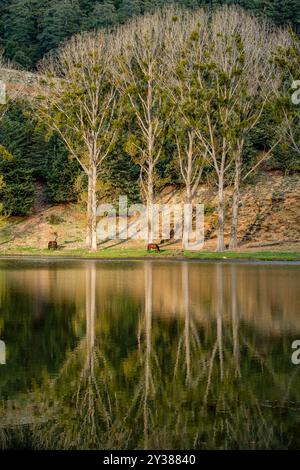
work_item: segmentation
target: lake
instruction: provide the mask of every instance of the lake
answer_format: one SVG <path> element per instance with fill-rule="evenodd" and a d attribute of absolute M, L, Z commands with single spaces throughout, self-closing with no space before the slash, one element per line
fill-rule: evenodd
<path fill-rule="evenodd" d="M 300 265 L 279 263 L 219 263 L 212 262 L 28 260 L 0 260 L 0 448 L 59 449 L 291 449 L 300 447 L 300 366 L 292 363 L 292 343 L 300 337 Z"/>

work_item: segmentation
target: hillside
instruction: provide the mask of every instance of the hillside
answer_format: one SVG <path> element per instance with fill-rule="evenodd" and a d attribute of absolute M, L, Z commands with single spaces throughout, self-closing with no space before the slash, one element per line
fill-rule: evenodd
<path fill-rule="evenodd" d="M 57 231 L 59 248 L 84 249 L 88 231 L 90 252 L 97 252 L 96 209 L 98 201 L 116 203 L 120 195 L 127 195 L 131 203 L 143 200 L 147 205 L 153 203 L 153 195 L 158 195 L 157 202 L 181 203 L 192 199 L 205 205 L 205 249 L 223 252 L 228 248 L 231 230 L 230 246 L 245 249 L 257 249 L 263 247 L 298 250 L 299 234 L 299 128 L 300 116 L 286 85 L 291 76 L 297 76 L 300 53 L 300 40 L 287 28 L 280 29 L 239 8 L 228 6 L 211 10 L 189 10 L 177 16 L 178 10 L 167 9 L 143 16 L 115 30 L 75 36 L 46 61 L 39 72 L 44 78 L 37 87 L 37 73 L 0 68 L 0 77 L 7 85 L 8 91 L 18 89 L 17 98 L 12 96 L 0 119 L 0 185 L 1 251 L 44 249 Z M 128 241 L 113 244 L 119 248 L 145 246 Z M 273 93 L 269 92 L 269 77 L 276 74 L 278 78 Z M 180 242 L 164 244 L 174 250 L 182 248 Z M 233 36 L 232 29 L 239 33 Z"/>
<path fill-rule="evenodd" d="M 242 191 L 239 230 L 240 250 L 245 251 L 257 250 L 262 248 L 274 251 L 300 251 L 300 175 L 285 176 L 280 172 L 261 172 L 257 178 L 256 185 L 246 185 Z M 31 216 L 20 218 L 15 217 L 8 220 L 0 230 L 0 253 L 21 252 L 30 252 L 31 248 L 45 249 L 54 232 L 58 233 L 59 249 L 85 249 L 85 211 L 76 204 L 50 205 L 43 200 L 41 187 L 36 200 L 34 212 Z M 205 204 L 205 226 L 206 240 L 204 249 L 214 250 L 216 243 L 216 196 L 211 189 L 204 185 L 200 185 L 196 200 Z M 182 193 L 171 186 L 167 186 L 156 201 L 163 203 L 180 203 L 183 197 Z M 99 245 L 99 249 L 116 245 L 118 249 L 133 247 L 144 247 L 144 243 L 128 241 L 124 242 L 112 241 L 103 245 Z M 177 250 L 181 248 L 180 243 L 165 244 L 166 249 Z M 228 242 L 230 229 L 227 223 L 225 230 L 226 238 Z M 230 190 L 226 195 L 230 200 Z"/>
<path fill-rule="evenodd" d="M 300 21 L 298 0 L 254 0 L 140 0 L 7 0 L 1 0 L 0 5 L 0 46 L 6 50 L 6 56 L 20 66 L 30 69 L 34 68 L 36 64 L 46 53 L 55 48 L 63 41 L 76 33 L 106 27 L 111 27 L 125 22 L 133 17 L 142 15 L 157 8 L 172 3 L 190 8 L 221 5 L 226 4 L 237 4 L 259 15 L 264 15 L 273 20 L 276 24 L 283 25 L 289 23 L 293 25 L 296 30 L 299 26 Z"/>

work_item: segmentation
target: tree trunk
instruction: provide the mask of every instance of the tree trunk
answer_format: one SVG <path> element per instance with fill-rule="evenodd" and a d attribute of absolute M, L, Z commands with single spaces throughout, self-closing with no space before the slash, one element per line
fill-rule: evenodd
<path fill-rule="evenodd" d="M 219 175 L 218 192 L 218 221 L 217 242 L 217 251 L 222 253 L 225 249 L 224 236 L 224 186 L 223 175 Z"/>
<path fill-rule="evenodd" d="M 232 205 L 232 213 L 231 228 L 230 249 L 234 249 L 238 247 L 238 219 L 239 213 L 240 191 L 240 186 L 241 164 L 241 156 L 240 151 L 236 157 L 235 166 L 235 176 L 234 189 Z"/>
<path fill-rule="evenodd" d="M 91 215 L 90 219 L 91 219 L 90 223 L 91 231 L 91 243 L 90 248 L 93 252 L 97 251 L 97 230 L 96 232 L 97 226 L 97 169 L 96 165 L 92 165 L 91 170 Z"/>
<path fill-rule="evenodd" d="M 153 185 L 153 169 L 150 165 L 149 168 L 147 186 L 147 236 L 148 244 L 153 243 L 153 226 L 152 228 L 153 220 L 153 200 L 154 196 Z"/>
<path fill-rule="evenodd" d="M 86 243 L 86 248 L 89 249 L 91 248 L 91 238 L 92 240 L 91 233 L 91 194 L 92 196 L 91 189 L 91 183 L 92 179 L 90 173 L 88 176 L 88 188 L 87 207 L 87 224 Z"/>
<path fill-rule="evenodd" d="M 184 216 L 183 233 L 182 244 L 182 248 L 183 250 L 187 250 L 189 246 L 189 235 L 191 231 L 192 221 L 192 215 L 191 218 L 189 213 Z M 186 186 L 186 204 L 192 204 L 192 197 L 191 190 L 190 186 Z"/>

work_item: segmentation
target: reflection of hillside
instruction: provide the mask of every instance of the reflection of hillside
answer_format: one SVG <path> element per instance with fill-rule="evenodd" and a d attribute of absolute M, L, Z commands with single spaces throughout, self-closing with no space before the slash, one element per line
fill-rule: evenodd
<path fill-rule="evenodd" d="M 236 288 L 237 308 L 241 321 L 251 324 L 265 332 L 276 335 L 285 330 L 300 331 L 300 298 L 298 292 L 300 269 L 296 266 L 244 265 L 220 265 L 224 275 L 224 293 L 222 302 L 223 318 L 224 323 L 230 320 L 232 288 Z M 11 269 L 7 271 L 7 289 L 16 292 L 25 292 L 34 298 L 42 298 L 47 301 L 64 304 L 72 301 L 78 305 L 85 305 L 85 278 L 86 262 L 59 264 L 31 265 L 22 269 Z M 129 298 L 141 305 L 144 301 L 144 263 L 122 262 L 108 263 L 96 262 L 97 276 L 96 295 L 104 310 L 113 311 L 113 302 L 120 298 Z M 153 263 L 153 315 L 167 319 L 184 314 L 181 303 L 183 298 L 181 265 L 177 263 Z M 208 325 L 217 299 L 216 290 L 217 269 L 215 264 L 188 263 L 189 281 L 189 302 L 191 313 L 197 323 Z M 231 269 L 235 271 L 236 286 L 232 286 Z"/>

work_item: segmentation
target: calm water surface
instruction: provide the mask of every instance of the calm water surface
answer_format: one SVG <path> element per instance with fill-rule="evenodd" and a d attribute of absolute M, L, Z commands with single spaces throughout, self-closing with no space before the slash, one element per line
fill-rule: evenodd
<path fill-rule="evenodd" d="M 292 342 L 300 337 L 300 266 L 279 264 L 232 264 L 184 262 L 58 261 L 26 261 L 0 260 L 0 387 L 0 448 L 95 449 L 169 449 L 300 448 L 300 366 L 291 364 Z"/>

